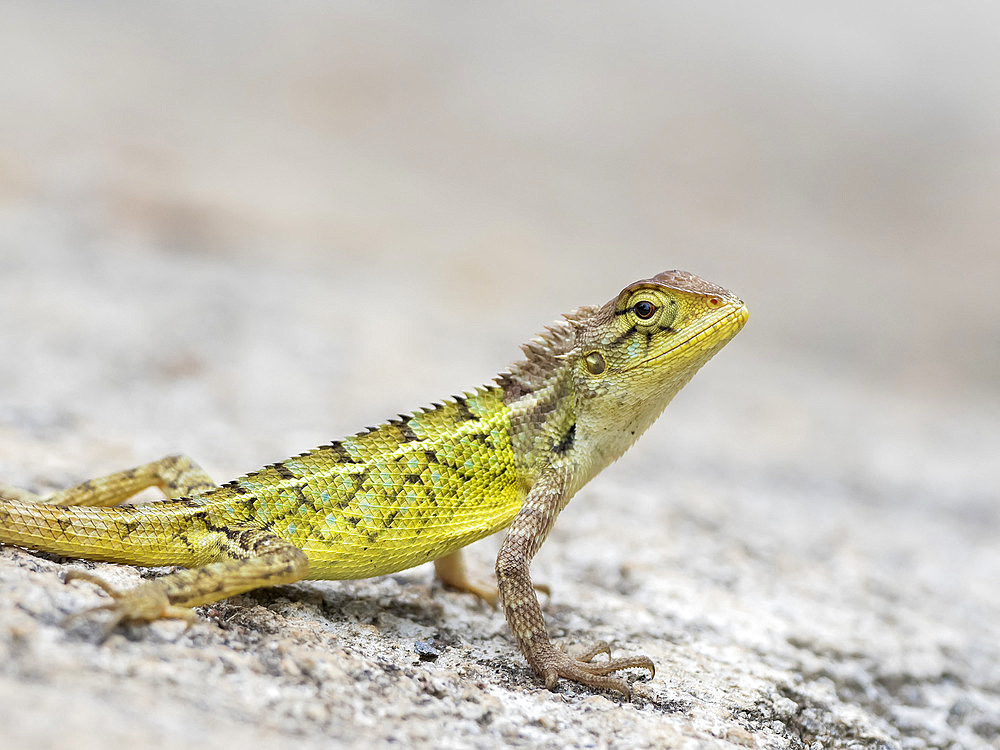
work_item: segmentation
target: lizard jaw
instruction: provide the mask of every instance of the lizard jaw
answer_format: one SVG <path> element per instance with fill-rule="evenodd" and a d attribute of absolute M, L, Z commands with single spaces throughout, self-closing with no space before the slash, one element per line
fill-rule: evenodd
<path fill-rule="evenodd" d="M 729 340 L 741 330 L 748 320 L 749 312 L 745 304 L 739 308 L 732 311 L 695 332 L 669 349 L 653 357 L 641 361 L 633 366 L 620 372 L 628 372 L 644 366 L 670 355 L 690 345 L 701 337 L 711 334 L 726 326 L 732 326 L 731 334 L 726 337 L 725 341 Z"/>

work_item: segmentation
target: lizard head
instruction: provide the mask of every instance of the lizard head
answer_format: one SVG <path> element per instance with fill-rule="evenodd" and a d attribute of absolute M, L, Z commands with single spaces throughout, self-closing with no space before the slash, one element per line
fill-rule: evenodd
<path fill-rule="evenodd" d="M 591 443 L 591 453 L 599 464 L 606 464 L 620 456 L 653 421 L 693 374 L 742 329 L 749 315 L 743 301 L 725 289 L 687 272 L 674 270 L 628 285 L 615 299 L 575 320 L 574 347 L 563 356 L 572 365 L 576 406 L 577 438 Z"/>
<path fill-rule="evenodd" d="M 728 291 L 684 271 L 668 271 L 629 285 L 604 306 L 576 319 L 577 329 L 572 353 L 579 360 L 577 381 L 583 392 L 596 396 L 614 391 L 619 397 L 630 391 L 644 398 L 652 398 L 665 389 L 675 391 L 743 327 L 748 315 L 744 302 Z"/>
<path fill-rule="evenodd" d="M 745 325 L 748 314 L 744 302 L 731 293 L 690 273 L 674 270 L 630 284 L 604 306 L 580 308 L 523 347 L 527 360 L 515 364 L 510 372 L 497 379 L 512 410 L 520 453 L 542 463 L 555 454 L 576 456 L 574 471 L 581 484 L 623 453 L 652 422 L 687 381 Z"/>

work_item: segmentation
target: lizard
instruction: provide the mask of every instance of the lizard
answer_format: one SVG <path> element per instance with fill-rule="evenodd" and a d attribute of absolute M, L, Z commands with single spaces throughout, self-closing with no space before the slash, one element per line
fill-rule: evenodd
<path fill-rule="evenodd" d="M 180 566 L 175 570 L 122 592 L 88 571 L 71 569 L 64 578 L 88 581 L 110 595 L 110 601 L 85 611 L 109 610 L 106 635 L 122 622 L 148 622 L 166 617 L 195 621 L 195 607 L 255 589 L 305 580 L 361 579 L 396 572 L 432 560 L 442 581 L 500 605 L 520 652 L 550 690 L 562 679 L 631 696 L 630 684 L 617 673 L 635 667 L 656 675 L 653 661 L 643 654 L 613 658 L 606 641 L 575 657 L 551 643 L 528 565 L 572 495 L 631 446 L 695 372 L 741 330 L 749 316 L 744 302 L 726 289 L 676 269 L 630 284 L 604 305 L 577 308 L 521 347 L 525 357 L 486 385 L 218 485 L 192 459 L 177 455 L 79 484 L 46 497 L 0 484 L 0 543 L 63 556 L 143 566 Z M 495 562 L 496 588 L 473 581 L 465 572 L 460 548 L 507 528 Z M 163 491 L 164 500 L 127 504 L 132 495 L 152 486 Z"/>

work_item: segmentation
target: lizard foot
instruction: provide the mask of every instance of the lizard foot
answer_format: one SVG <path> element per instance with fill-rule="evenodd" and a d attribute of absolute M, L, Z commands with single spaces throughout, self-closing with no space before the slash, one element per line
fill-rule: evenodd
<path fill-rule="evenodd" d="M 655 666 L 651 659 L 643 655 L 626 657 L 612 658 L 609 644 L 602 640 L 580 655 L 575 657 L 553 648 L 542 659 L 538 669 L 544 676 L 546 687 L 552 690 L 560 677 L 591 687 L 614 690 L 623 694 L 627 700 L 631 700 L 631 689 L 626 680 L 609 675 L 623 669 L 633 668 L 648 669 L 651 679 L 655 674 Z M 602 653 L 608 654 L 607 662 L 593 663 L 593 658 Z"/>
<path fill-rule="evenodd" d="M 161 619 L 181 619 L 192 625 L 196 618 L 195 612 L 189 608 L 172 605 L 166 593 L 156 580 L 146 582 L 127 591 L 121 592 L 99 577 L 88 572 L 79 570 L 70 570 L 65 576 L 64 581 L 82 580 L 96 585 L 111 597 L 113 601 L 87 609 L 69 616 L 64 624 L 68 624 L 80 617 L 85 616 L 101 611 L 109 611 L 111 616 L 105 626 L 102 640 L 106 639 L 118 625 L 124 622 L 149 622 Z"/>

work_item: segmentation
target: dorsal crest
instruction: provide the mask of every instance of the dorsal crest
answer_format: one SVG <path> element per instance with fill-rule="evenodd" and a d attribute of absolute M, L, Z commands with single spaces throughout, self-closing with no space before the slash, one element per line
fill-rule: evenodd
<path fill-rule="evenodd" d="M 575 347 L 577 339 L 577 332 L 582 323 L 594 315 L 600 308 L 593 306 L 585 306 L 568 313 L 561 319 L 545 327 L 545 330 L 521 346 L 525 359 L 514 363 L 508 372 L 499 375 L 495 380 L 504 390 L 507 399 L 515 399 L 537 390 L 550 380 L 560 366 L 560 360 Z"/>

